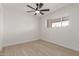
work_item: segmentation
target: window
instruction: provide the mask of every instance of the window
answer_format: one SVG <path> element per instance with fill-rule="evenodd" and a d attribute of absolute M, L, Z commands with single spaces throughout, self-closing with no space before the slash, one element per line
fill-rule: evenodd
<path fill-rule="evenodd" d="M 47 23 L 47 28 L 51 28 L 58 27 L 65 27 L 69 25 L 69 21 L 68 17 L 61 17 L 63 18 L 52 19 L 48 20 Z"/>
<path fill-rule="evenodd" d="M 58 23 L 52 23 L 52 27 L 61 27 L 61 22 L 56 22 Z"/>

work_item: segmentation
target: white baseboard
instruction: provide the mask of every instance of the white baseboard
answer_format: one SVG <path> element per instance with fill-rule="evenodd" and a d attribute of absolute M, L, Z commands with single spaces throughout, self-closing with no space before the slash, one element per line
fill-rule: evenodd
<path fill-rule="evenodd" d="M 23 41 L 14 42 L 12 43 L 4 44 L 3 47 L 5 47 L 15 45 L 23 43 L 27 43 L 32 41 L 39 40 L 37 38 L 35 39 L 31 39 Z"/>
<path fill-rule="evenodd" d="M 56 44 L 63 47 L 73 50 L 79 52 L 79 50 L 74 48 L 72 48 L 69 46 L 62 44 L 59 43 L 54 41 L 51 41 L 47 39 L 42 39 L 45 41 Z"/>
<path fill-rule="evenodd" d="M 39 38 L 35 38 L 37 39 L 31 39 L 27 41 L 28 40 L 25 41 L 15 42 L 3 45 L 3 47 L 10 46 L 18 44 L 25 43 L 37 40 L 39 40 Z M 78 51 L 79 53 L 79 50 L 77 49 L 72 48 L 66 45 L 58 43 L 58 42 L 47 40 L 49 39 L 43 39 L 45 38 L 41 39 L 42 40 L 52 43 L 59 45 L 63 47 L 65 47 L 75 51 Z M 2 49 L 3 48 L 0 48 L 0 52 Z"/>

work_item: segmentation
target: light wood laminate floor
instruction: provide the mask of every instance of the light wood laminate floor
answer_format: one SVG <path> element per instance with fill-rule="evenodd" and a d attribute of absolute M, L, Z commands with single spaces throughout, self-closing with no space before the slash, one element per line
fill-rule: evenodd
<path fill-rule="evenodd" d="M 19 44 L 11 46 L 10 46 L 3 48 L 2 54 L 5 56 L 79 56 L 79 52 L 74 51 L 70 49 L 62 47 L 58 45 L 51 43 L 41 40 L 37 40 L 35 41 L 34 41 L 26 43 Z"/>

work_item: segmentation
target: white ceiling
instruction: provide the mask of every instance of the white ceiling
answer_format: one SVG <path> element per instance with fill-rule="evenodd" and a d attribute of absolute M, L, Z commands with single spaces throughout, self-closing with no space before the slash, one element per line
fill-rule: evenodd
<path fill-rule="evenodd" d="M 35 8 L 36 7 L 35 3 L 5 3 L 2 5 L 6 8 L 18 11 L 24 13 L 28 14 L 27 13 L 26 11 L 33 10 L 29 8 L 25 5 L 30 5 Z M 50 11 L 48 12 L 42 12 L 46 14 L 44 15 L 51 13 L 49 12 L 54 12 L 56 10 L 65 6 L 70 5 L 67 3 L 44 3 L 44 6 L 40 9 L 50 9 Z M 29 13 L 29 15 L 34 15 L 34 13 Z M 39 16 L 39 15 L 38 14 L 38 16 Z"/>

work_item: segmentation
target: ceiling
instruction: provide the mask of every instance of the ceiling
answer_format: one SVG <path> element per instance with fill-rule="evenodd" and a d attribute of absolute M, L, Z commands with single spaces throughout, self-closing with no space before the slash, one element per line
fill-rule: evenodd
<path fill-rule="evenodd" d="M 30 5 L 35 8 L 36 7 L 35 3 L 4 3 L 3 6 L 8 9 L 15 10 L 20 12 L 25 13 L 27 14 L 26 10 L 27 11 L 33 10 L 29 8 L 25 5 Z M 44 6 L 40 9 L 50 9 L 50 11 L 48 12 L 42 12 L 46 14 L 44 15 L 51 13 L 49 12 L 54 12 L 56 10 L 65 6 L 69 5 L 69 3 L 44 3 Z M 28 13 L 30 15 L 34 15 L 34 13 Z M 39 16 L 38 14 L 37 16 Z M 41 16 L 41 15 L 40 14 L 40 16 Z"/>

